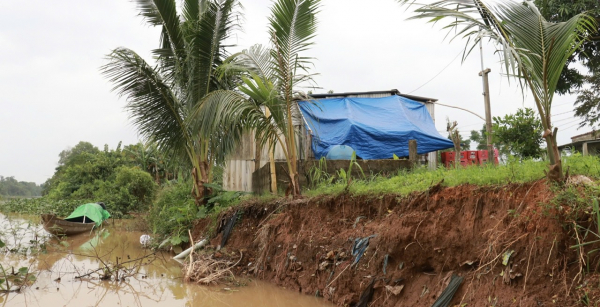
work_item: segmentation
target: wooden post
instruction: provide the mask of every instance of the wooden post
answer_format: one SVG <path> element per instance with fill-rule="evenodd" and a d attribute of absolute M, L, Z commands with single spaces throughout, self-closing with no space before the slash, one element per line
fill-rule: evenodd
<path fill-rule="evenodd" d="M 478 74 L 483 77 L 484 95 L 486 129 L 487 137 L 488 159 L 488 163 L 494 164 L 494 153 L 492 141 L 492 122 L 490 100 L 488 76 L 492 69 L 487 68 Z"/>
<path fill-rule="evenodd" d="M 409 160 L 413 165 L 414 166 L 417 162 L 418 157 L 417 152 L 417 141 L 415 140 L 409 140 L 408 147 L 409 145 Z"/>

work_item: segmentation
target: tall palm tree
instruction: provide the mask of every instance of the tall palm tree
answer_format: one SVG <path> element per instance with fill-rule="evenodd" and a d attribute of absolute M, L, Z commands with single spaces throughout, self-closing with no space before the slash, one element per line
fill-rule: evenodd
<path fill-rule="evenodd" d="M 558 81 L 568 59 L 582 44 L 590 33 L 595 33 L 596 21 L 590 16 L 584 13 L 575 16 L 565 22 L 555 23 L 546 21 L 532 1 L 518 1 L 509 0 L 498 3 L 488 4 L 482 0 L 445 0 L 426 5 L 422 5 L 416 9 L 416 15 L 410 19 L 428 19 L 433 23 L 445 18 L 450 21 L 444 28 L 454 32 L 454 37 L 468 38 L 464 54 L 465 58 L 481 39 L 487 38 L 497 43 L 505 72 L 508 76 L 517 78 L 523 89 L 529 88 L 534 99 L 542 122 L 550 165 L 549 178 L 559 180 L 564 177 L 556 140 L 557 128 L 551 125 L 551 108 Z M 397 0 L 401 3 L 407 3 L 411 0 Z"/>
<path fill-rule="evenodd" d="M 223 161 L 243 131 L 243 127 L 236 125 L 232 127 L 217 127 L 212 131 L 198 131 L 192 112 L 203 104 L 210 93 L 218 90 L 231 89 L 233 82 L 219 75 L 219 68 L 228 54 L 223 43 L 237 26 L 239 4 L 237 0 L 184 0 L 179 14 L 175 0 L 136 0 L 140 13 L 149 25 L 161 27 L 160 47 L 152 51 L 158 60 L 156 66 L 152 66 L 131 49 L 122 47 L 114 49 L 108 56 L 108 63 L 101 68 L 102 72 L 114 85 L 114 91 L 127 98 L 126 108 L 142 136 L 154 142 L 163 149 L 188 159 L 193 167 L 192 176 L 194 183 L 193 192 L 199 204 L 206 192 L 204 184 L 211 181 L 213 164 Z"/>
<path fill-rule="evenodd" d="M 217 127 L 229 127 L 234 128 L 233 123 L 243 117 L 244 124 L 254 128 L 256 141 L 263 145 L 267 145 L 272 149 L 276 143 L 280 144 L 287 161 L 287 170 L 290 181 L 288 191 L 294 196 L 300 195 L 298 167 L 298 151 L 297 138 L 293 118 L 298 115 L 296 99 L 304 99 L 308 97 L 298 89 L 299 85 L 312 79 L 308 71 L 312 58 L 302 55 L 313 43 L 317 27 L 316 15 L 319 7 L 320 0 L 277 0 L 272 6 L 268 32 L 271 39 L 270 49 L 257 45 L 231 57 L 223 67 L 223 74 L 228 71 L 243 71 L 247 73 L 242 77 L 243 85 L 236 91 L 214 91 L 195 112 L 200 131 L 212 131 Z M 217 118 L 216 114 L 228 114 Z"/>

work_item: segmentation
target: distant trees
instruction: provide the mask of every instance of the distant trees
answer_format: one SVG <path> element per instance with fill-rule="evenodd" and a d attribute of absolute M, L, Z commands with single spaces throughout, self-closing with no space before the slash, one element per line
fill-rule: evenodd
<path fill-rule="evenodd" d="M 16 180 L 13 176 L 9 177 L 0 176 L 0 197 L 30 197 L 41 196 L 42 187 L 33 182 L 28 182 L 20 181 Z"/>

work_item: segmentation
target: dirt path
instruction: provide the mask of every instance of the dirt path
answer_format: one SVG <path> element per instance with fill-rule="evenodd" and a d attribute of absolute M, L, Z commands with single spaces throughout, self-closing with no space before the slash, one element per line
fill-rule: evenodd
<path fill-rule="evenodd" d="M 543 180 L 533 183 L 491 187 L 464 186 L 449 188 L 434 186 L 427 192 L 404 198 L 389 196 L 354 197 L 347 195 L 314 198 L 287 202 L 281 200 L 266 204 L 254 203 L 245 205 L 243 215 L 234 229 L 225 249 L 216 255 L 225 257 L 229 253 L 242 251 L 244 256 L 237 268 L 237 275 L 250 274 L 284 287 L 310 295 L 319 295 L 341 306 L 353 306 L 358 303 L 362 292 L 371 284 L 373 288 L 370 306 L 432 306 L 455 274 L 464 278 L 449 306 L 574 306 L 581 299 L 573 280 L 579 272 L 577 253 L 569 247 L 574 244 L 556 210 L 547 205 L 554 195 Z M 355 239 L 369 237 L 368 247 L 356 264 L 351 252 Z M 193 232 L 198 236 L 205 231 L 206 221 L 201 221 Z M 220 235 L 211 241 L 214 248 L 222 241 Z M 503 257 L 512 250 L 510 257 Z"/>

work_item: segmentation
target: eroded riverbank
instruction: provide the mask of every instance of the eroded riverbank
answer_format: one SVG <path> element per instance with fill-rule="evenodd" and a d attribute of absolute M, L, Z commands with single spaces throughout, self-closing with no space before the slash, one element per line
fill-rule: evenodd
<path fill-rule="evenodd" d="M 593 283 L 584 279 L 578 250 L 574 249 L 578 238 L 569 226 L 574 223 L 568 220 L 576 208 L 572 201 L 578 197 L 577 186 L 557 199 L 551 185 L 543 180 L 529 183 L 482 187 L 469 185 L 445 188 L 437 184 L 425 192 L 403 197 L 392 195 L 354 196 L 346 193 L 289 201 L 279 199 L 268 202 L 247 203 L 221 215 L 219 225 L 225 225 L 237 214 L 238 220 L 224 249 L 217 252 L 210 252 L 222 243 L 222 233 L 211 239 L 207 254 L 237 262 L 242 251 L 243 257 L 235 271 L 238 276 L 252 276 L 312 296 L 319 295 L 339 306 L 430 306 L 440 299 L 452 298 L 450 306 L 507 306 L 511 305 L 528 306 L 552 305 L 561 306 L 579 306 L 584 297 L 594 295 L 586 286 Z M 197 240 L 214 228 L 210 220 L 200 220 L 193 234 Z M 455 275 L 463 280 L 453 297 L 443 294 Z M 598 247 L 596 243 L 582 248 L 582 255 Z M 598 258 L 589 258 L 589 268 L 597 264 Z"/>

